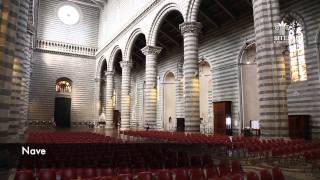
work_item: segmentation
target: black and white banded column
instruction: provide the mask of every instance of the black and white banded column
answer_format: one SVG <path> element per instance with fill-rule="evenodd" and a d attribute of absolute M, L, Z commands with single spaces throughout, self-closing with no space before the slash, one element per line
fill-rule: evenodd
<path fill-rule="evenodd" d="M 288 119 L 287 98 L 287 94 L 286 90 L 287 86 L 286 79 L 286 68 L 283 55 L 282 53 L 284 49 L 282 45 L 275 42 L 274 43 L 275 31 L 274 27 L 280 22 L 280 15 L 279 0 L 253 0 L 254 23 L 256 44 L 256 56 L 258 68 L 260 113 L 260 122 L 261 132 L 263 136 L 288 136 Z"/>
<path fill-rule="evenodd" d="M 156 124 L 157 106 L 157 81 L 156 76 L 157 74 L 156 69 L 157 57 L 160 53 L 162 49 L 161 47 L 151 46 L 147 46 L 142 49 L 142 53 L 146 56 L 146 78 L 145 95 L 144 112 L 144 116 L 145 124 L 152 128 L 156 128 Z"/>
<path fill-rule="evenodd" d="M 185 112 L 185 130 L 188 132 L 196 132 L 200 131 L 200 126 L 199 93 L 199 77 L 198 54 L 198 36 L 201 29 L 201 24 L 198 22 L 186 22 L 180 25 L 180 29 L 184 39 L 184 78 Z"/>
<path fill-rule="evenodd" d="M 113 90 L 114 80 L 113 82 L 114 75 L 114 71 L 105 71 L 106 85 L 106 105 L 105 110 L 106 108 L 106 128 L 111 128 L 113 127 L 112 122 L 113 124 L 113 109 L 114 111 L 113 102 Z"/>
<path fill-rule="evenodd" d="M 131 74 L 132 62 L 130 61 L 122 61 L 121 60 L 120 65 L 122 69 L 122 75 L 121 94 L 121 122 L 120 129 L 122 130 L 126 130 L 130 128 L 130 85 L 130 78 Z"/>

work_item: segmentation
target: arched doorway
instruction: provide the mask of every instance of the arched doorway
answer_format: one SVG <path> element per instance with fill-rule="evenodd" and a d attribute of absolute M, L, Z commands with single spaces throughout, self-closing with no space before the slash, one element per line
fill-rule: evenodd
<path fill-rule="evenodd" d="M 113 81 L 114 85 L 113 88 L 112 105 L 114 110 L 113 115 L 113 120 L 114 128 L 118 129 L 119 127 L 120 129 L 121 115 L 121 85 L 122 69 L 120 65 L 120 62 L 123 60 L 122 55 L 122 51 L 120 50 L 118 50 L 115 55 L 114 64 L 113 63 L 114 75 Z"/>
<path fill-rule="evenodd" d="M 70 127 L 71 121 L 70 122 L 71 106 L 71 100 L 72 86 L 72 82 L 70 79 L 66 78 L 59 78 L 56 82 L 56 95 L 55 102 L 54 117 L 54 121 L 57 127 L 65 128 Z"/>
<path fill-rule="evenodd" d="M 200 100 L 200 115 L 202 127 L 203 130 L 205 130 L 207 125 L 208 125 L 208 122 L 211 121 L 212 116 L 209 113 L 209 106 L 211 103 L 210 98 L 211 100 L 212 85 L 212 81 L 210 68 L 210 64 L 206 61 L 202 60 L 204 61 L 200 61 L 199 68 L 199 76 Z"/>
<path fill-rule="evenodd" d="M 146 122 L 144 120 L 144 100 L 145 78 L 146 60 L 145 56 L 142 52 L 141 49 L 145 47 L 146 45 L 146 39 L 144 34 L 140 33 L 135 37 L 133 41 L 130 52 L 130 59 L 132 59 L 133 67 L 132 65 L 131 74 L 130 97 L 131 99 L 130 104 L 131 102 L 130 113 L 130 128 L 139 129 L 137 128 L 143 129 L 150 125 Z"/>
<path fill-rule="evenodd" d="M 259 98 L 258 77 L 257 66 L 255 56 L 256 58 L 256 48 L 254 43 L 253 43 L 244 48 L 240 60 L 240 72 L 241 102 L 241 119 L 242 117 L 241 124 L 242 128 L 251 127 L 251 122 L 258 126 L 259 115 L 260 111 L 259 104 Z"/>
<path fill-rule="evenodd" d="M 176 95 L 175 97 L 176 91 L 176 86 L 175 77 L 173 73 L 171 72 L 169 72 L 165 75 L 164 80 L 164 124 L 164 130 L 168 130 L 171 131 L 175 130 L 176 124 Z"/>

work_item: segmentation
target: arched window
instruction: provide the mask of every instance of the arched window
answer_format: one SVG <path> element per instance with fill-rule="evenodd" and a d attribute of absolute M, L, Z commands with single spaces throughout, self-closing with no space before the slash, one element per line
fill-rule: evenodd
<path fill-rule="evenodd" d="M 72 91 L 72 87 L 71 83 L 68 79 L 64 78 L 60 78 L 62 79 L 58 79 L 56 83 L 56 92 L 61 93 L 71 93 Z"/>
<path fill-rule="evenodd" d="M 289 43 L 288 47 L 290 54 L 290 62 L 291 76 L 291 80 L 294 82 L 307 80 L 307 72 L 305 58 L 304 37 L 303 30 L 301 24 L 295 19 L 290 19 L 292 20 L 288 22 L 288 28 L 289 26 L 288 33 L 288 39 Z"/>

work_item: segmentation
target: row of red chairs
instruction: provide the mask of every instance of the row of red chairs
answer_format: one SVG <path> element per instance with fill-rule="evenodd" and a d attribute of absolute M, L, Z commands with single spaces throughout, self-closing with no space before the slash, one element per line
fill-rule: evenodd
<path fill-rule="evenodd" d="M 38 176 L 38 180 L 56 180 L 56 179 L 67 180 L 79 179 L 86 180 L 146 180 L 231 180 L 244 180 L 245 177 L 248 180 L 283 180 L 285 179 L 280 169 L 278 168 L 273 168 L 271 172 L 266 169 L 261 170 L 258 174 L 254 172 L 241 172 L 233 174 L 220 174 L 212 169 L 190 168 L 192 169 L 162 169 L 160 170 L 139 172 L 135 174 L 129 173 L 121 174 L 116 176 L 108 172 L 104 173 L 101 171 L 96 171 L 93 169 L 87 169 L 80 174 L 75 170 L 70 169 L 62 170 L 58 174 L 56 170 L 48 169 L 43 169 L 39 171 Z M 25 170 L 23 171 L 19 171 L 16 173 L 15 180 L 33 180 L 33 174 L 31 170 Z"/>
<path fill-rule="evenodd" d="M 100 134 L 88 132 L 29 132 L 26 141 L 26 143 L 45 143 L 43 144 L 62 143 L 121 143 L 124 141 L 112 137 L 106 136 Z"/>

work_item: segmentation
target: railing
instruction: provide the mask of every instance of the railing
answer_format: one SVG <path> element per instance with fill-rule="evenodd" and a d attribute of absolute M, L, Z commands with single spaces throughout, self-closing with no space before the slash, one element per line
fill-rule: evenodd
<path fill-rule="evenodd" d="M 37 40 L 37 45 L 36 47 L 37 49 L 51 52 L 62 53 L 78 55 L 83 56 L 95 56 L 96 52 L 97 52 L 97 48 L 88 47 L 79 45 L 71 44 L 60 42 L 51 41 L 47 40 Z"/>

